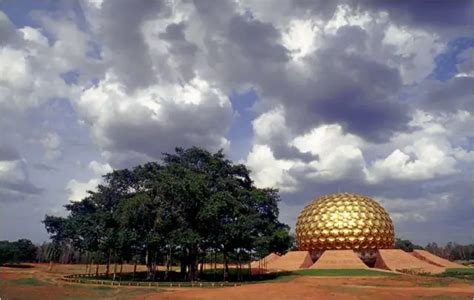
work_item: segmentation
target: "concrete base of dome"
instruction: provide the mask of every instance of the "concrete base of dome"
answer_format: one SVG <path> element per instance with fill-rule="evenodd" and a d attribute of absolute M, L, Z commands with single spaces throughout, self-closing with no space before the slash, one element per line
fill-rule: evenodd
<path fill-rule="evenodd" d="M 408 253 L 398 249 L 380 249 L 378 250 L 342 250 L 310 251 L 291 251 L 280 257 L 276 254 L 272 254 L 267 257 L 272 261 L 259 266 L 267 271 L 264 272 L 285 271 L 290 271 L 309 268 L 320 269 L 366 269 L 370 268 L 383 269 L 390 271 L 414 273 L 426 273 L 437 274 L 445 271 L 446 267 L 460 266 L 424 251 L 417 251 L 417 253 Z M 447 266 L 440 266 L 444 264 Z"/>
<path fill-rule="evenodd" d="M 359 257 L 353 250 L 326 250 L 316 261 L 310 268 L 319 269 L 367 269 L 368 267 Z"/>
<path fill-rule="evenodd" d="M 300 269 L 309 268 L 313 263 L 310 255 L 308 251 L 290 251 L 282 256 L 267 264 L 267 269 L 270 270 L 287 271 L 291 271 Z"/>
<path fill-rule="evenodd" d="M 365 249 L 363 250 L 316 250 L 310 251 L 310 253 L 311 257 L 314 262 L 318 261 L 321 256 L 325 253 L 329 251 L 333 252 L 334 253 L 348 253 L 343 251 L 351 251 L 355 253 L 359 258 L 361 260 L 365 263 L 366 266 L 370 267 L 374 267 L 377 256 L 377 250 L 375 249 Z"/>
<path fill-rule="evenodd" d="M 415 273 L 423 273 L 438 274 L 444 272 L 446 268 L 435 265 L 426 261 L 420 259 L 400 249 L 382 249 L 378 251 L 375 267 L 378 268 L 385 269 L 393 271 Z"/>

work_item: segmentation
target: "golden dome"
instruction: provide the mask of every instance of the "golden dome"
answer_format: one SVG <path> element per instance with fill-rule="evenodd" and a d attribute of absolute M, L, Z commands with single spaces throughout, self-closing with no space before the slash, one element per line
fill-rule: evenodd
<path fill-rule="evenodd" d="M 336 194 L 324 195 L 314 200 L 303 209 L 298 218 L 296 226 L 296 236 L 300 250 L 312 251 L 313 250 L 318 251 L 334 249 L 350 249 L 357 250 L 374 249 L 393 248 L 394 242 L 394 229 L 392 221 L 384 208 L 375 201 L 366 196 L 348 193 L 338 193 Z"/>

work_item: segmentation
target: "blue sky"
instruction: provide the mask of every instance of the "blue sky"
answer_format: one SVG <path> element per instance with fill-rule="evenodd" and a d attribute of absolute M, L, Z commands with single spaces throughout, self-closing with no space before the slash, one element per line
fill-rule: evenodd
<path fill-rule="evenodd" d="M 205 1 L 168 1 L 70 1 L 0 1 L 0 192 L 0 239 L 30 238 L 36 242 L 47 240 L 47 234 L 40 222 L 45 214 L 66 214 L 62 205 L 82 199 L 88 189 L 94 189 L 106 172 L 161 158 L 161 153 L 195 145 L 214 151 L 221 149 L 233 160 L 247 164 L 257 186 L 280 188 L 280 219 L 293 227 L 298 213 L 307 202 L 322 194 L 342 191 L 363 193 L 376 199 L 391 213 L 397 235 L 419 243 L 472 242 L 474 204 L 473 193 L 473 77 L 472 1 L 440 2 L 427 1 L 371 2 L 335 1 L 288 2 L 276 8 L 270 1 L 220 1 L 208 6 Z"/>

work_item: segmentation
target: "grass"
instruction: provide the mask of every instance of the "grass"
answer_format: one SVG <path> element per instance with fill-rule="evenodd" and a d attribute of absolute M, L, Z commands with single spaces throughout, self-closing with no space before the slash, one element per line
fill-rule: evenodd
<path fill-rule="evenodd" d="M 303 270 L 294 271 L 291 273 L 295 275 L 310 276 L 397 276 L 398 274 L 373 270 L 359 269 L 305 269 Z"/>
<path fill-rule="evenodd" d="M 448 268 L 444 273 L 436 275 L 438 277 L 447 277 L 463 279 L 474 280 L 474 268 Z"/>
<path fill-rule="evenodd" d="M 42 286 L 47 285 L 47 284 L 34 278 L 26 278 L 22 279 L 14 280 L 10 281 L 14 284 L 19 285 L 38 286 Z"/>
<path fill-rule="evenodd" d="M 359 269 L 307 269 L 288 272 L 283 272 L 255 275 L 251 275 L 247 269 L 242 269 L 239 277 L 236 269 L 230 269 L 227 284 L 237 283 L 242 284 L 248 283 L 269 282 L 280 282 L 289 281 L 299 276 L 386 276 L 398 276 L 398 274 L 373 270 Z M 201 274 L 199 282 L 194 282 L 195 286 L 200 286 L 202 282 L 202 287 L 215 287 L 219 287 L 222 281 L 223 269 L 206 270 Z M 174 284 L 172 286 L 191 287 L 191 282 L 183 281 L 179 273 L 175 272 L 170 272 L 170 281 L 165 281 L 162 274 L 157 274 L 155 282 L 158 284 Z M 145 277 L 146 272 L 137 272 L 133 278 L 130 273 L 123 273 L 121 278 L 117 278 L 116 282 L 120 281 L 125 285 L 129 282 L 143 283 L 140 285 L 147 285 Z M 111 277 L 100 276 L 97 278 L 92 277 L 88 278 L 82 278 L 84 281 L 97 279 L 107 281 L 111 281 Z"/>
<path fill-rule="evenodd" d="M 421 282 L 417 283 L 417 286 L 424 287 L 444 287 L 449 286 L 450 282 L 448 281 L 431 281 L 429 282 Z"/>
<path fill-rule="evenodd" d="M 474 268 L 448 268 L 445 273 L 452 274 L 465 274 L 474 275 Z"/>

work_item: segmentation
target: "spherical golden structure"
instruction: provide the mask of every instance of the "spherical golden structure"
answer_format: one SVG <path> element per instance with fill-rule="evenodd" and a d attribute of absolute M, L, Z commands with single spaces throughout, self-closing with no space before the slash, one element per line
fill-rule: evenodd
<path fill-rule="evenodd" d="M 319 251 L 336 249 L 369 250 L 387 248 L 393 248 L 394 242 L 394 229 L 392 221 L 386 211 L 377 202 L 366 196 L 348 193 L 338 193 L 323 196 L 315 199 L 303 209 L 298 218 L 296 226 L 296 236 L 300 250 L 313 251 Z"/>

